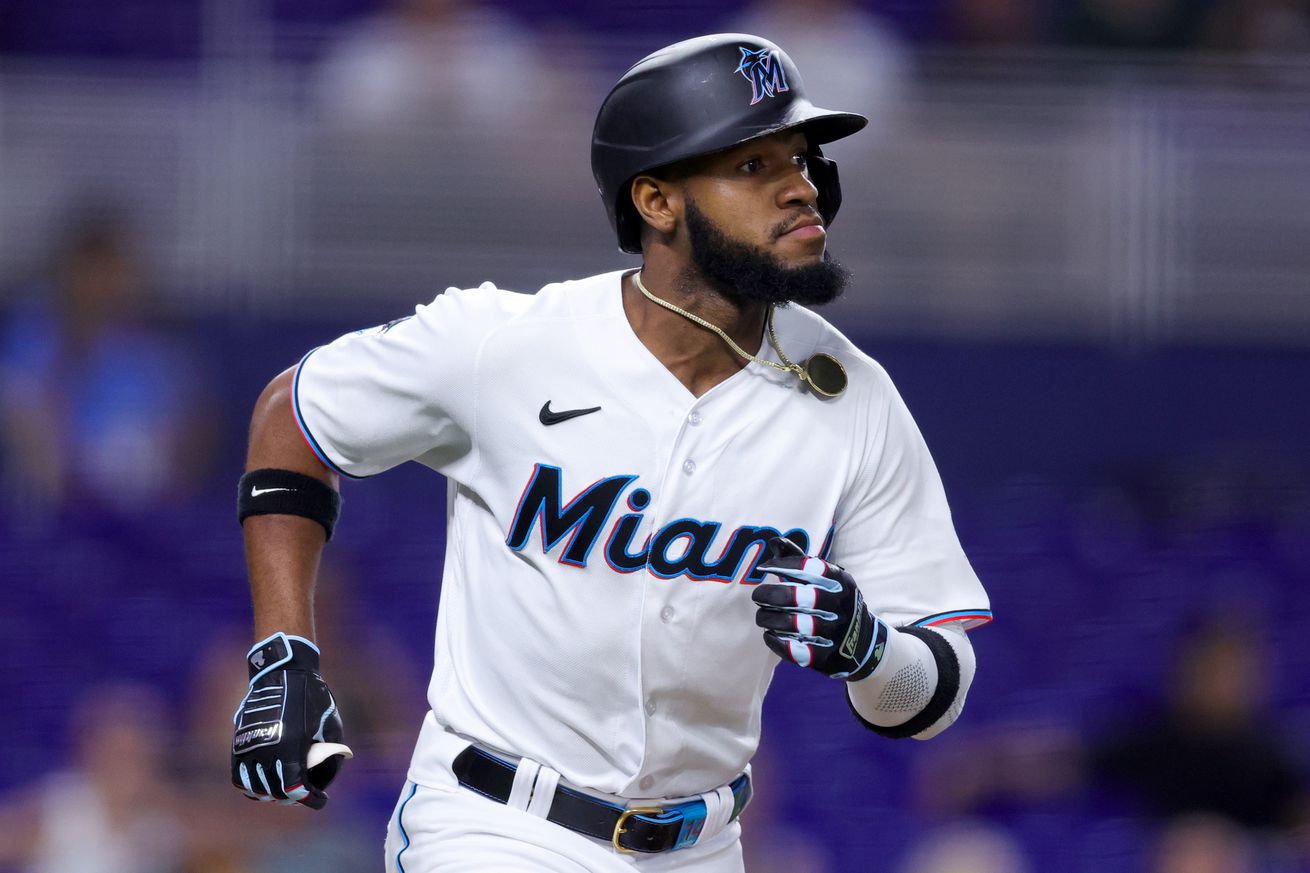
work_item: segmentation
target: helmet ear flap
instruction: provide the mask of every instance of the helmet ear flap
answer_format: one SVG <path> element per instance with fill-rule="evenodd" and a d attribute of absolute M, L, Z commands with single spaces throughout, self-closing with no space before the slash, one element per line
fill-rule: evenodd
<path fill-rule="evenodd" d="M 642 216 L 637 214 L 637 207 L 633 203 L 633 180 L 627 180 L 614 207 L 614 228 L 618 233 L 618 249 L 629 254 L 642 254 Z"/>
<path fill-rule="evenodd" d="M 811 181 L 818 191 L 817 208 L 826 226 L 830 226 L 841 205 L 842 197 L 838 172 L 836 163 L 825 157 L 818 146 L 812 146 L 807 155 L 807 162 Z"/>

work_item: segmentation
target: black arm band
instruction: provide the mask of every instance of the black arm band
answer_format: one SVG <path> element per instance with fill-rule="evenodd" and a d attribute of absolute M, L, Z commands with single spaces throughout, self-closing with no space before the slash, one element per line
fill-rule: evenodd
<path fill-rule="evenodd" d="M 317 522 L 325 529 L 326 540 L 330 540 L 341 509 L 342 499 L 337 491 L 317 478 L 292 471 L 280 469 L 259 469 L 244 474 L 239 481 L 238 512 L 240 523 L 250 516 L 275 514 L 301 516 Z"/>
<path fill-rule="evenodd" d="M 936 688 L 926 707 L 904 724 L 888 727 L 872 724 L 862 717 L 847 695 L 847 702 L 856 718 L 868 729 L 882 736 L 893 739 L 909 738 L 929 728 L 945 715 L 958 696 L 960 688 L 960 669 L 959 660 L 949 642 L 938 633 L 927 629 L 915 627 L 903 627 L 896 630 L 917 637 L 927 645 L 935 659 L 938 671 L 938 680 Z"/>

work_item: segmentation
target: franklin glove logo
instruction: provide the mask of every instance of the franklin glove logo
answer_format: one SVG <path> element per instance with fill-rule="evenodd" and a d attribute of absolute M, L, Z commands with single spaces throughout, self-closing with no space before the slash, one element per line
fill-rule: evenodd
<path fill-rule="evenodd" d="M 261 725 L 244 731 L 236 735 L 234 742 L 234 749 L 242 751 L 278 742 L 281 738 L 282 730 L 281 722 Z"/>
<path fill-rule="evenodd" d="M 850 659 L 858 659 L 857 651 L 860 641 L 863 620 L 865 612 L 861 594 L 857 590 L 855 599 L 856 603 L 854 614 L 847 633 L 839 649 L 841 656 Z"/>

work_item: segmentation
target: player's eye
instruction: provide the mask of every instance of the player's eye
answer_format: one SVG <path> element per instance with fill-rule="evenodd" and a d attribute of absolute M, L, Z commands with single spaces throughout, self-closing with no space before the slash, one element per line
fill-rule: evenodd
<path fill-rule="evenodd" d="M 802 168 L 808 168 L 808 158 L 805 152 L 800 152 L 793 156 L 793 162 L 798 166 Z"/>
<path fill-rule="evenodd" d="M 748 174 L 753 175 L 759 173 L 763 166 L 762 161 L 758 158 L 750 158 L 741 165 L 741 169 Z"/>

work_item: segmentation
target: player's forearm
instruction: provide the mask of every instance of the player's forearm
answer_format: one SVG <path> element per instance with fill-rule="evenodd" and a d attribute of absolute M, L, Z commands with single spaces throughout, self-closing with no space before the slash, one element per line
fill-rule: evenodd
<path fill-rule="evenodd" d="M 281 631 L 314 640 L 312 609 L 313 589 L 326 536 L 323 526 L 314 520 L 293 515 L 273 514 L 249 516 L 243 523 L 246 557 L 254 610 L 256 639 Z M 287 370 L 272 381 L 260 396 L 252 418 L 246 470 L 275 469 L 292 471 L 314 478 L 335 489 L 337 477 L 320 462 L 305 443 L 295 423 L 290 397 L 293 370 Z"/>
<path fill-rule="evenodd" d="M 263 639 L 278 631 L 315 640 L 312 612 L 313 590 L 324 540 L 323 528 L 311 520 L 286 516 L 261 516 L 247 519 L 244 525 L 246 558 L 252 597 L 256 639 Z"/>

